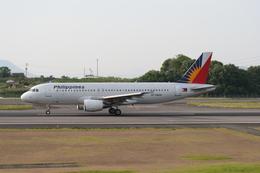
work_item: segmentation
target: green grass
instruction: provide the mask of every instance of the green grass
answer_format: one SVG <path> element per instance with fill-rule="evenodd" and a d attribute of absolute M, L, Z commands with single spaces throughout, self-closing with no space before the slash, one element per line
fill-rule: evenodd
<path fill-rule="evenodd" d="M 251 108 L 260 109 L 260 102 L 189 102 L 186 104 L 196 106 L 211 107 L 215 107 L 232 108 Z"/>
<path fill-rule="evenodd" d="M 84 171 L 70 172 L 67 173 L 134 173 L 138 171 L 125 170 L 123 171 L 114 171 L 116 170 L 108 171 L 96 170 L 94 171 Z"/>
<path fill-rule="evenodd" d="M 200 155 L 188 155 L 186 156 L 182 156 L 183 159 L 194 160 L 210 161 L 213 160 L 230 160 L 231 158 L 224 156 L 216 156 Z"/>
<path fill-rule="evenodd" d="M 260 130 L 260 127 L 249 127 L 256 130 Z"/>
<path fill-rule="evenodd" d="M 12 98 L 1 98 L 0 96 L 0 100 L 21 100 L 21 98 L 14 98 L 16 97 Z"/>
<path fill-rule="evenodd" d="M 33 105 L 0 105 L 0 110 L 13 110 L 28 109 L 33 109 Z"/>
<path fill-rule="evenodd" d="M 258 164 L 229 164 L 225 165 L 209 166 L 205 167 L 189 168 L 178 168 L 171 171 L 163 172 L 166 173 L 259 173 L 260 171 L 260 165 Z M 70 172 L 67 173 L 134 173 L 138 171 L 135 171 L 130 170 L 116 171 L 107 171 L 97 170 L 95 171 L 86 171 Z"/>
<path fill-rule="evenodd" d="M 185 168 L 175 169 L 169 172 L 164 172 L 167 173 L 259 173 L 260 171 L 260 165 L 258 164 L 228 164 L 226 165 L 221 165 L 204 167 L 190 168 Z"/>
<path fill-rule="evenodd" d="M 99 138 L 93 137 L 84 137 L 83 140 L 91 141 L 98 142 L 102 141 L 104 140 Z"/>
<path fill-rule="evenodd" d="M 23 128 L 17 129 L 0 129 L 0 132 L 3 131 L 17 132 L 18 131 L 128 131 L 132 130 L 136 131 L 141 130 L 139 131 L 146 130 L 168 130 L 166 131 L 173 130 L 181 130 L 185 129 L 188 130 L 192 129 L 197 130 L 207 130 L 222 129 L 218 127 L 214 128 L 208 127 L 210 128 L 186 128 L 182 127 L 178 128 L 87 128 L 77 127 L 65 128 L 61 128 L 58 126 L 55 127 L 57 128 L 39 128 L 27 129 Z M 85 140 L 95 140 L 97 139 L 85 138 Z M 223 129 L 225 129 L 224 127 Z"/>
<path fill-rule="evenodd" d="M 188 97 L 183 99 L 195 99 L 193 100 L 199 99 L 197 100 L 202 99 L 208 99 L 206 100 L 215 99 L 213 100 L 217 99 L 219 100 L 226 99 L 224 100 L 228 99 L 232 99 L 231 98 L 217 97 Z"/>
<path fill-rule="evenodd" d="M 169 146 L 170 149 L 175 144 L 172 140 L 174 134 L 170 133 L 166 136 L 155 135 L 157 136 L 147 139 L 142 132 L 139 136 L 129 136 L 126 134 L 118 138 L 113 135 L 111 137 L 107 135 L 110 138 L 104 138 L 104 142 L 110 141 L 108 143 L 104 143 L 98 147 L 94 148 L 98 143 L 98 145 L 103 142 L 97 142 L 93 143 L 88 141 L 103 141 L 103 134 L 95 136 L 94 134 L 83 133 L 78 136 L 74 135 L 79 133 L 64 134 L 56 139 L 56 135 L 53 135 L 49 140 L 50 132 L 45 135 L 40 135 L 40 136 L 29 133 L 30 135 L 24 138 L 22 135 L 14 133 L 4 133 L 5 136 L 9 136 L 15 134 L 16 138 L 10 137 L 10 143 L 14 143 L 16 145 L 9 149 L 15 153 L 13 157 L 15 158 L 16 150 L 18 151 L 25 150 L 22 148 L 44 143 L 46 142 L 45 146 L 57 146 L 57 152 L 53 149 L 45 151 L 40 148 L 33 148 L 32 154 L 37 158 L 35 154 L 39 152 L 42 153 L 47 153 L 51 152 L 55 157 L 60 154 L 62 156 L 70 155 L 70 158 L 77 157 L 77 162 L 81 162 L 88 166 L 82 166 L 88 169 L 96 169 L 92 165 L 88 165 L 88 162 L 78 160 L 78 158 L 93 157 L 93 155 L 79 155 L 82 153 L 89 153 L 84 148 L 91 148 L 101 154 L 109 155 L 113 152 L 119 153 L 123 150 L 117 150 L 117 145 L 120 146 L 124 144 L 122 142 L 130 143 L 134 141 L 134 145 L 130 144 L 131 148 L 141 146 L 144 144 L 149 147 L 148 145 L 158 145 L 160 148 Z M 198 150 L 190 144 L 196 143 L 201 146 L 205 145 L 205 151 L 212 150 L 211 142 L 219 141 L 219 135 L 215 136 L 213 140 L 206 140 L 208 135 L 199 137 L 195 135 L 200 133 L 195 133 L 190 137 L 185 135 L 185 133 L 179 133 L 183 135 L 177 135 L 177 140 L 186 141 L 186 137 L 189 140 L 187 145 L 177 145 L 187 153 L 198 151 L 197 155 L 183 155 L 181 158 L 178 153 L 174 156 L 175 152 L 172 156 L 176 157 L 179 163 L 183 162 L 184 164 L 179 165 L 172 162 L 173 165 L 168 165 L 167 169 L 157 167 L 153 168 L 153 165 L 149 165 L 149 172 L 160 173 L 164 172 L 165 173 L 204 173 L 212 172 L 210 173 L 228 172 L 226 173 L 246 172 L 253 173 L 260 172 L 260 164 L 257 159 L 257 153 L 253 155 L 254 159 L 246 161 L 247 164 L 241 164 L 245 159 L 250 158 L 253 151 L 258 152 L 257 147 L 251 149 L 248 155 L 245 151 L 246 156 L 240 160 L 235 159 L 232 154 L 225 156 L 227 154 L 219 155 L 217 151 L 210 155 L 204 154 L 204 150 Z M 253 136 L 230 130 L 220 129 L 221 131 L 220 136 L 224 135 L 225 139 L 230 132 L 234 139 L 243 140 L 243 142 L 254 142 L 253 137 L 260 139 L 259 136 Z M 121 166 L 113 168 L 117 170 L 111 171 L 78 171 L 78 173 L 108 173 L 112 172 L 119 173 L 136 173 L 139 167 L 125 168 Z M 53 131 L 66 130 L 64 129 L 48 129 Z M 2 157 L 4 158 L 6 153 L 6 149 L 1 152 L 3 152 Z M 223 141 L 225 145 L 223 146 L 230 146 L 227 141 Z M 246 146 L 239 149 L 240 151 L 248 148 L 247 144 Z M 2 141 L 3 145 L 7 145 L 6 140 L 4 137 L 5 141 Z M 147 140 L 146 143 L 142 143 L 144 138 Z M 145 168 L 141 168 L 140 172 L 144 171 Z M 23 129 L 20 131 L 27 131 L 27 129 Z M 162 142 L 157 140 L 165 139 Z M 231 145 L 231 147 L 236 147 L 236 145 Z M 133 170 L 123 170 L 125 169 L 135 169 Z M 237 155 L 236 151 L 231 151 L 233 152 Z M 219 128 L 211 128 L 215 129 L 219 130 Z M 33 129 L 37 133 L 38 130 Z M 107 129 L 99 129 L 102 131 Z M 148 130 L 145 134 L 149 134 Z M 241 134 L 241 136 L 237 136 L 237 134 Z M 98 157 L 102 157 L 102 155 L 98 155 Z M 231 163 L 239 163 L 237 164 L 229 164 Z M 80 168 L 80 170 L 84 170 L 84 168 Z M 192 128 L 184 128 L 187 129 L 194 129 Z M 185 146 L 192 146 L 186 148 Z M 77 130 L 75 129 L 68 129 L 71 130 Z M 85 130 L 83 129 L 76 129 L 79 130 Z M 77 173 L 76 169 L 73 170 Z M 11 130 L 15 132 L 15 129 Z M 91 131 L 95 131 L 92 128 Z M 126 130 L 132 130 L 131 128 Z M 192 131 L 188 131 L 189 134 Z M 108 134 L 114 134 L 113 132 Z M 25 148 L 29 151 L 29 148 Z M 168 149 L 163 151 L 169 151 Z M 150 152 L 155 150 L 149 150 Z M 47 172 L 49 170 L 43 170 Z M 63 146 L 65 144 L 68 146 Z M 169 163 L 167 159 L 167 163 Z"/>

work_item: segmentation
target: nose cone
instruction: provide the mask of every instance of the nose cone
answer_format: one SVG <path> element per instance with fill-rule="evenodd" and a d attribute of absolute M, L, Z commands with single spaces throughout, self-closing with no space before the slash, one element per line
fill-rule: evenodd
<path fill-rule="evenodd" d="M 24 101 L 26 101 L 26 93 L 24 93 L 21 95 L 21 99 Z"/>
<path fill-rule="evenodd" d="M 26 102 L 30 102 L 32 100 L 30 98 L 32 97 L 29 96 L 30 94 L 26 92 L 25 93 L 21 95 L 21 99 Z"/>

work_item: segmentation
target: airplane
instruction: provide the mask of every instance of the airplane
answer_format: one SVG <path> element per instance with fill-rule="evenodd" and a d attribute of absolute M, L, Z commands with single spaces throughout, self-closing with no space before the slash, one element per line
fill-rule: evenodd
<path fill-rule="evenodd" d="M 50 115 L 50 104 L 59 105 L 57 104 L 66 105 L 77 105 L 77 109 L 89 112 L 93 112 L 100 111 L 106 108 L 109 108 L 109 114 L 121 115 L 121 111 L 118 107 L 122 105 L 147 104 L 152 104 L 172 101 L 203 94 L 216 89 L 215 85 L 206 84 L 208 73 L 212 56 L 212 52 L 204 52 L 191 66 L 179 80 L 175 82 L 156 82 L 137 83 L 139 82 L 131 83 L 49 83 L 36 85 L 26 92 L 21 95 L 21 99 L 26 102 L 31 103 L 46 104 L 47 109 L 45 114 Z"/>

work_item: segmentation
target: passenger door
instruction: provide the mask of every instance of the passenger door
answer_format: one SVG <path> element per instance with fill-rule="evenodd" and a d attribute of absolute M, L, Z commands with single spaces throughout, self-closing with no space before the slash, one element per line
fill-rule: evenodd
<path fill-rule="evenodd" d="M 48 84 L 45 88 L 45 96 L 48 97 L 52 97 L 52 95 L 51 86 L 48 86 Z"/>

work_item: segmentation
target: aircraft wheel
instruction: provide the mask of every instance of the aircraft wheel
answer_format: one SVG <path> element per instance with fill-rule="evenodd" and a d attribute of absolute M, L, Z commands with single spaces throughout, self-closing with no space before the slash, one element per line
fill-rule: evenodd
<path fill-rule="evenodd" d="M 109 111 L 110 114 L 115 114 L 115 109 L 114 108 L 110 108 Z"/>
<path fill-rule="evenodd" d="M 46 110 L 46 114 L 49 115 L 50 115 L 50 110 Z"/>
<path fill-rule="evenodd" d="M 116 109 L 115 111 L 115 115 L 121 115 L 121 110 L 120 109 Z"/>

